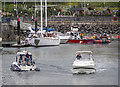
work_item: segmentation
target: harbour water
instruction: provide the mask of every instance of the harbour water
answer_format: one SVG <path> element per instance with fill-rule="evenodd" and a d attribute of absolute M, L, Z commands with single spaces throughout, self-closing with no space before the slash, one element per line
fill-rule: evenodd
<path fill-rule="evenodd" d="M 10 67 L 13 61 L 15 61 L 16 52 L 19 50 L 25 50 L 25 48 L 6 48 L 3 49 L 2 58 L 2 85 L 118 85 L 118 41 L 115 41 L 109 44 L 100 44 L 102 45 L 96 44 L 61 44 L 60 46 L 46 47 L 37 47 L 39 48 L 34 47 L 30 47 L 26 48 L 26 49 L 32 53 L 33 57 L 36 61 L 36 64 L 40 69 L 42 71 L 38 72 L 33 71 L 21 72 L 15 72 L 10 70 Z M 82 51 L 89 50 L 93 51 L 93 56 L 96 63 L 97 70 L 95 74 L 87 74 L 73 75 L 72 72 L 72 64 L 75 59 L 76 54 L 74 53 L 79 50 L 84 50 Z"/>

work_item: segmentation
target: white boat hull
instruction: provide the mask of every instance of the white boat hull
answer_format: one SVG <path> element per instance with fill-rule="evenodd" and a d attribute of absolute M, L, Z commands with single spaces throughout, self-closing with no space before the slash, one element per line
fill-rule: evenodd
<path fill-rule="evenodd" d="M 33 46 L 56 46 L 60 44 L 60 39 L 55 39 L 51 37 L 42 37 L 40 38 L 33 38 L 28 42 Z"/>
<path fill-rule="evenodd" d="M 29 65 L 31 66 L 25 65 L 18 65 L 17 62 L 13 62 L 11 66 L 11 69 L 14 71 L 40 71 L 36 69 L 38 68 L 34 65 Z"/>
<path fill-rule="evenodd" d="M 95 67 L 96 69 L 95 64 L 93 60 L 87 60 L 89 61 L 85 60 L 78 60 L 76 59 L 73 64 L 73 74 L 86 73 L 95 73 L 96 70 Z"/>
<path fill-rule="evenodd" d="M 92 74 L 96 72 L 96 69 L 87 69 L 82 68 L 78 69 L 73 69 L 72 72 L 74 74 Z"/>
<path fill-rule="evenodd" d="M 64 44 L 67 43 L 68 39 L 60 39 L 60 44 Z"/>

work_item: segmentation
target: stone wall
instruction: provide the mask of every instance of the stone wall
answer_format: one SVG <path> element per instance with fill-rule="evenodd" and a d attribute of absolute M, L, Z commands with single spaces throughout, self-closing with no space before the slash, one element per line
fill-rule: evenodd
<path fill-rule="evenodd" d="M 100 34 L 105 33 L 117 35 L 120 34 L 119 29 L 120 31 L 120 24 L 116 23 L 118 22 L 113 23 L 109 22 L 110 23 L 84 23 L 76 22 L 78 23 L 68 22 L 48 22 L 48 26 L 49 28 L 53 28 L 57 31 L 59 32 L 66 33 L 66 32 L 71 30 L 71 26 L 75 26 L 74 25 L 78 26 L 80 32 L 84 33 L 84 35 L 89 35 L 87 34 L 92 35 L 95 33 L 99 35 Z M 3 41 L 16 41 L 17 35 L 17 29 L 16 31 L 15 27 L 10 26 L 7 24 L 2 24 L 2 35 Z M 26 33 L 21 32 L 21 39 L 24 39 L 27 35 Z M 40 25 L 40 23 L 37 24 Z M 43 25 L 45 25 L 44 22 Z"/>

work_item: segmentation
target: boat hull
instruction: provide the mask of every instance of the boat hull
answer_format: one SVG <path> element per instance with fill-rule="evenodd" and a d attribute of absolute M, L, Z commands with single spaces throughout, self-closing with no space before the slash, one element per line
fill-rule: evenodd
<path fill-rule="evenodd" d="M 90 69 L 84 68 L 80 68 L 78 69 L 73 69 L 72 72 L 74 74 L 92 74 L 96 72 L 96 69 Z"/>
<path fill-rule="evenodd" d="M 94 43 L 104 44 L 105 43 L 111 43 L 111 40 L 94 40 Z"/>
<path fill-rule="evenodd" d="M 86 44 L 93 43 L 95 41 L 92 39 L 82 39 L 78 40 L 70 39 L 66 42 L 69 43 L 77 43 Z"/>
<path fill-rule="evenodd" d="M 67 43 L 68 39 L 60 39 L 60 44 L 64 44 Z"/>
<path fill-rule="evenodd" d="M 60 44 L 60 39 L 46 38 L 32 38 L 29 43 L 33 46 L 56 46 Z"/>
<path fill-rule="evenodd" d="M 18 65 L 17 62 L 14 62 L 11 66 L 11 70 L 16 71 L 39 71 L 41 70 L 34 65 L 29 66 L 27 65 Z"/>
<path fill-rule="evenodd" d="M 73 64 L 73 74 L 87 73 L 95 73 L 96 69 L 95 64 L 93 60 L 85 61 L 79 60 L 75 60 Z"/>

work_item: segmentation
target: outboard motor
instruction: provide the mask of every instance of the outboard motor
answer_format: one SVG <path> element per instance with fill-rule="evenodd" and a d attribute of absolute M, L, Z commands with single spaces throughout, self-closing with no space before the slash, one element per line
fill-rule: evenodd
<path fill-rule="evenodd" d="M 35 61 L 33 59 L 33 64 L 35 64 Z"/>

